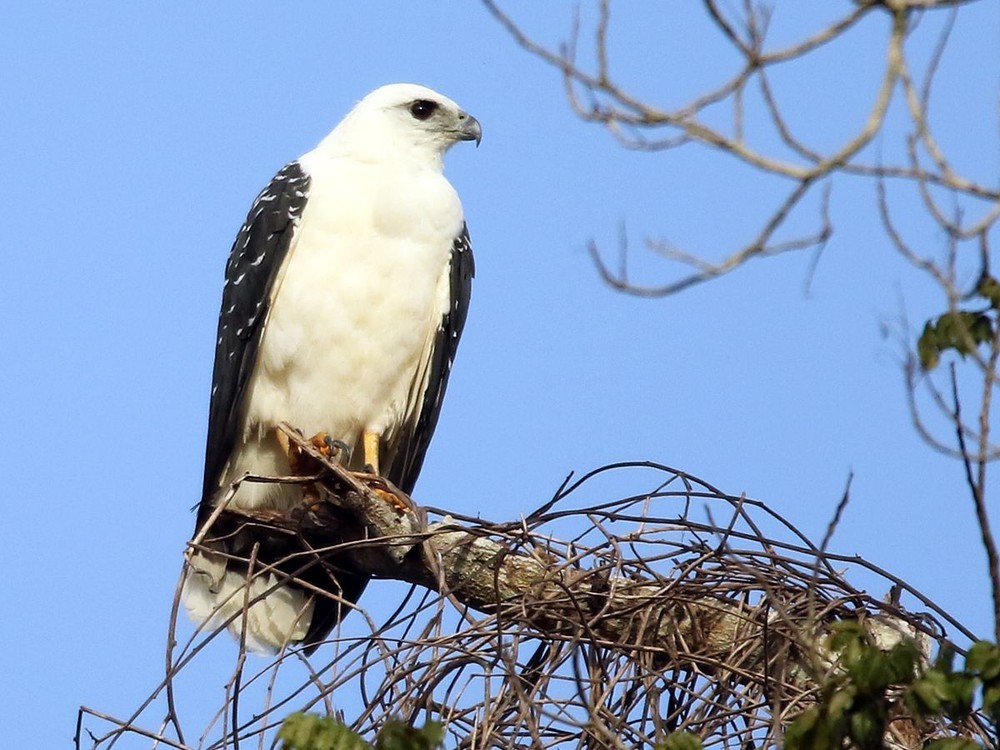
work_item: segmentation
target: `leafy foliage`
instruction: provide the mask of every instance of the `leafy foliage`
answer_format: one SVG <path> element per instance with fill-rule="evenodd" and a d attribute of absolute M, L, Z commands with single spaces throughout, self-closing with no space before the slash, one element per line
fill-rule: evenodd
<path fill-rule="evenodd" d="M 821 701 L 802 713 L 788 728 L 785 737 L 787 750 L 841 750 L 845 745 L 863 750 L 880 750 L 891 715 L 890 688 L 902 694 L 902 703 L 918 723 L 933 717 L 945 716 L 953 720 L 963 719 L 972 712 L 977 688 L 982 687 L 983 710 L 995 720 L 1000 719 L 1000 648 L 991 642 L 977 642 L 967 653 L 965 670 L 953 669 L 954 651 L 949 645 L 942 647 L 932 668 L 923 669 L 919 649 L 910 641 L 902 641 L 886 651 L 869 644 L 862 626 L 856 622 L 843 622 L 836 625 L 828 647 L 839 656 L 837 673 L 824 687 Z M 950 737 L 937 740 L 928 745 L 929 750 L 978 750 L 982 745 L 962 737 Z"/>
<path fill-rule="evenodd" d="M 283 750 L 366 750 L 372 747 L 363 738 L 332 717 L 301 712 L 297 712 L 288 716 L 284 721 L 278 735 L 283 744 Z"/>
<path fill-rule="evenodd" d="M 378 734 L 374 746 L 332 717 L 299 712 L 286 717 L 278 734 L 283 750 L 431 750 L 441 745 L 444 735 L 442 725 L 437 722 L 429 722 L 423 727 L 418 729 L 400 721 L 388 721 Z"/>
<path fill-rule="evenodd" d="M 431 750 L 441 745 L 444 738 L 443 726 L 438 722 L 430 721 L 419 729 L 400 721 L 390 721 L 381 729 L 375 744 L 376 750 Z"/>
<path fill-rule="evenodd" d="M 786 747 L 790 750 L 818 750 L 822 748 L 842 748 L 846 741 L 863 750 L 877 750 L 882 747 L 882 740 L 889 718 L 887 691 L 891 686 L 912 680 L 920 658 L 919 651 L 912 642 L 903 641 L 884 651 L 869 645 L 862 627 L 858 622 L 843 622 L 835 625 L 829 644 L 832 651 L 838 653 L 840 670 L 824 687 L 821 702 L 805 711 L 792 724 L 786 733 Z"/>
<path fill-rule="evenodd" d="M 997 315 L 1000 310 L 1000 282 L 988 275 L 982 275 L 974 293 L 989 303 L 987 308 L 980 310 L 952 310 L 927 322 L 917 342 L 917 352 L 923 370 L 930 371 L 938 365 L 942 354 L 951 349 L 964 358 L 983 344 L 993 341 L 1000 325 Z"/>
<path fill-rule="evenodd" d="M 966 671 L 972 674 L 973 678 L 981 684 L 983 693 L 983 710 L 995 721 L 1000 721 L 1000 646 L 984 641 L 979 641 L 971 647 L 966 658 Z"/>

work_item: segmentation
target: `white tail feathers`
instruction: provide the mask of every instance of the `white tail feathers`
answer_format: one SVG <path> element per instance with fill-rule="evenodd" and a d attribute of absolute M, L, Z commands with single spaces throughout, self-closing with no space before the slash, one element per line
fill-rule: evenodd
<path fill-rule="evenodd" d="M 202 552 L 194 552 L 190 557 L 186 573 L 182 599 L 189 616 L 202 627 L 215 627 L 226 622 L 229 631 L 239 640 L 243 636 L 245 619 L 245 639 L 247 649 L 257 653 L 272 654 L 305 638 L 313 616 L 313 600 L 306 593 L 282 584 L 277 576 L 267 573 L 256 574 L 248 586 L 246 574 L 228 569 L 223 557 Z"/>

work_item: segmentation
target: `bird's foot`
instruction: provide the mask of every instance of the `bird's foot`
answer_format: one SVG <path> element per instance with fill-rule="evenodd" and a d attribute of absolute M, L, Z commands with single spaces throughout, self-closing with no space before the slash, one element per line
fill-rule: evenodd
<path fill-rule="evenodd" d="M 328 433 L 320 432 L 313 436 L 309 441 L 319 454 L 328 459 L 337 458 L 342 465 L 349 463 L 351 454 L 350 447 L 343 441 L 333 438 Z M 322 500 L 321 494 L 318 485 L 312 481 L 303 485 L 302 491 L 304 504 L 314 512 L 318 510 Z M 314 462 L 316 461 L 298 449 L 297 462 Z M 295 471 L 293 466 L 293 473 L 300 473 Z M 290 455 L 290 467 L 292 465 Z"/>
<path fill-rule="evenodd" d="M 341 464 L 345 465 L 350 462 L 351 454 L 351 449 L 344 441 L 332 438 L 328 433 L 321 432 L 311 438 L 310 441 L 315 448 L 323 455 L 328 458 L 332 458 L 336 456 Z"/>
<path fill-rule="evenodd" d="M 276 433 L 278 441 L 287 458 L 290 475 L 303 477 L 317 475 L 323 471 L 317 459 L 297 444 L 290 441 L 284 431 L 278 430 Z M 308 440 L 309 444 L 323 457 L 329 459 L 338 458 L 343 465 L 350 461 L 350 447 L 342 441 L 333 438 L 327 433 L 321 431 Z M 323 500 L 318 484 L 312 481 L 308 481 L 302 484 L 303 503 L 312 510 L 317 510 Z"/>
<path fill-rule="evenodd" d="M 328 433 L 320 432 L 309 439 L 309 443 L 323 456 L 327 458 L 338 458 L 342 464 L 347 464 L 350 459 L 350 447 L 342 441 L 332 438 Z M 306 475 L 316 471 L 315 460 L 295 444 L 286 440 L 281 443 L 287 455 L 290 473 L 296 476 Z"/>
<path fill-rule="evenodd" d="M 400 493 L 395 492 L 389 489 L 383 489 L 376 486 L 371 489 L 396 510 L 401 513 L 407 513 L 412 512 L 412 508 L 406 497 Z"/>
<path fill-rule="evenodd" d="M 412 501 L 403 493 L 377 474 L 365 471 L 354 474 L 356 478 L 400 513 L 408 513 L 413 511 Z"/>

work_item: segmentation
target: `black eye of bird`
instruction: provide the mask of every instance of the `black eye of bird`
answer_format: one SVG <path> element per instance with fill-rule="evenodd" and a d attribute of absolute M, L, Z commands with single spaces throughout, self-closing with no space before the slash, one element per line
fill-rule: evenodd
<path fill-rule="evenodd" d="M 410 104 L 409 111 L 414 118 L 422 121 L 427 119 L 435 112 L 438 107 L 437 102 L 425 99 L 416 100 Z"/>

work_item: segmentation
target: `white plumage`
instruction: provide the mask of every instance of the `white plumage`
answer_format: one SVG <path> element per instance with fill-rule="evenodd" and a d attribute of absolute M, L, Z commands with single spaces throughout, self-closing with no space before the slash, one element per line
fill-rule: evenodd
<path fill-rule="evenodd" d="M 479 124 L 450 100 L 428 88 L 396 83 L 369 94 L 316 148 L 299 159 L 286 184 L 276 182 L 258 198 L 230 258 L 217 353 L 206 465 L 206 487 L 198 520 L 202 523 L 229 486 L 246 474 L 283 475 L 291 468 L 274 428 L 287 421 L 308 436 L 323 432 L 349 446 L 354 469 L 364 466 L 363 434 L 380 435 L 380 465 L 389 479 L 410 491 L 435 423 L 451 361 L 464 320 L 472 262 L 459 197 L 442 172 L 444 151 L 458 140 L 480 139 Z M 271 575 L 255 579 L 250 598 L 275 589 L 251 608 L 246 625 L 247 645 L 254 650 L 271 651 L 297 641 L 317 642 L 342 615 L 327 613 L 321 628 L 314 621 L 315 598 Z M 216 553 L 192 554 L 184 601 L 195 620 L 230 621 L 230 630 L 240 634 L 247 571 Z M 303 500 L 300 487 L 246 482 L 229 502 L 238 507 L 287 509 Z M 284 232 L 260 229 L 262 222 L 281 223 L 272 206 L 287 198 L 289 226 Z M 232 554 L 235 544 L 224 540 L 208 547 Z M 260 291 L 242 296 L 242 284 L 255 285 Z M 444 360 L 436 347 L 450 347 Z M 219 442 L 229 443 L 218 457 Z M 299 173 L 308 187 L 294 181 Z"/>

